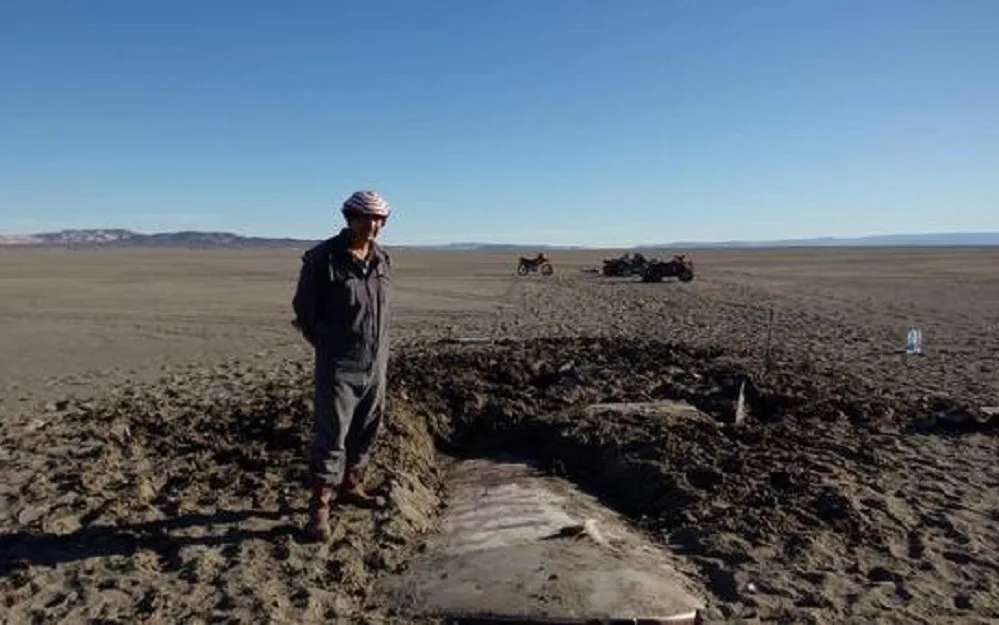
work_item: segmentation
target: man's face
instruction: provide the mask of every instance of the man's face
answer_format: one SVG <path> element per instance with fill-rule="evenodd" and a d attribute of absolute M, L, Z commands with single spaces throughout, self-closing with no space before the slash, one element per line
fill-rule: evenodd
<path fill-rule="evenodd" d="M 352 215 L 347 218 L 348 227 L 354 239 L 357 241 L 370 242 L 375 240 L 384 226 L 386 221 L 384 217 L 379 217 L 363 215 Z"/>

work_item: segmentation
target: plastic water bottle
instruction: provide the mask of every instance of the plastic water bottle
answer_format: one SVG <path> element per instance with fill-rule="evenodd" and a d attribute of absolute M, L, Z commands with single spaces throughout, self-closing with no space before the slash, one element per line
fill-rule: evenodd
<path fill-rule="evenodd" d="M 908 332 L 905 350 L 906 354 L 913 355 L 922 354 L 922 334 L 920 329 L 916 327 L 911 327 Z"/>

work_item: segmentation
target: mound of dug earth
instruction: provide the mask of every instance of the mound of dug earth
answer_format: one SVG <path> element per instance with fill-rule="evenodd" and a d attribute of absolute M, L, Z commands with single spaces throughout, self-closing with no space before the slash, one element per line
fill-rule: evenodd
<path fill-rule="evenodd" d="M 694 351 L 650 341 L 570 339 L 477 345 L 423 345 L 400 352 L 392 363 L 389 418 L 375 452 L 369 480 L 388 496 L 389 510 L 379 513 L 341 508 L 331 545 L 299 544 L 296 533 L 305 518 L 305 450 L 309 437 L 311 371 L 298 362 L 182 370 L 151 386 L 125 386 L 111 396 L 74 403 L 3 433 L 0 461 L 6 480 L 0 487 L 0 604 L 13 621 L 230 621 L 321 622 L 343 617 L 358 622 L 414 622 L 414 613 L 373 591 L 379 581 L 404 572 L 432 545 L 448 490 L 445 479 L 452 461 L 509 454 L 528 459 L 550 476 L 569 479 L 631 521 L 632 529 L 681 555 L 676 569 L 695 581 L 714 617 L 767 617 L 792 622 L 832 622 L 907 608 L 922 592 L 953 592 L 912 607 L 935 605 L 932 620 L 998 616 L 992 591 L 972 585 L 994 573 L 995 558 L 977 553 L 977 535 L 947 516 L 919 517 L 914 508 L 921 495 L 898 490 L 896 461 L 910 457 L 897 431 L 879 433 L 872 426 L 914 420 L 925 408 L 896 396 L 837 379 L 794 377 L 789 370 L 756 380 L 715 352 Z M 699 418 L 677 419 L 614 404 L 683 400 L 698 410 Z M 745 381 L 750 418 L 741 425 L 730 424 L 734 398 Z M 963 561 L 961 575 L 942 565 L 946 553 Z M 963 544 L 941 543 L 957 533 L 968 538 Z"/>
<path fill-rule="evenodd" d="M 364 601 L 373 576 L 402 566 L 415 537 L 428 533 L 438 501 L 436 456 L 431 437 L 418 418 L 398 410 L 382 439 L 370 478 L 391 492 L 392 511 L 376 515 L 350 509 L 341 510 L 334 542 L 328 546 L 299 544 L 298 531 L 306 516 L 304 452 L 310 431 L 309 372 L 299 363 L 279 363 L 267 371 L 234 363 L 211 370 L 195 368 L 169 377 L 152 387 L 124 387 L 112 396 L 68 405 L 65 412 L 34 421 L 17 441 L 5 440 L 4 484 L 0 499 L 4 535 L 0 540 L 0 596 L 12 622 L 92 621 L 229 622 L 318 622 L 372 612 Z"/>

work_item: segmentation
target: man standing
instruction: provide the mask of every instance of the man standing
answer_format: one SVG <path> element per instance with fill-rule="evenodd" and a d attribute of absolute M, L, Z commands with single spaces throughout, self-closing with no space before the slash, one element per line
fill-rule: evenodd
<path fill-rule="evenodd" d="M 317 541 L 328 541 L 332 535 L 329 525 L 330 505 L 338 496 L 341 502 L 372 509 L 384 505 L 383 499 L 365 492 L 361 483 L 369 451 L 380 425 L 384 408 L 388 346 L 388 324 L 391 283 L 391 261 L 385 250 L 375 241 L 390 215 L 390 206 L 377 192 L 364 190 L 355 192 L 343 203 L 342 210 L 347 225 L 337 234 L 304 253 L 293 305 L 297 325 L 305 338 L 314 347 L 314 419 L 314 436 L 310 451 L 310 475 L 312 486 L 306 535 Z"/>

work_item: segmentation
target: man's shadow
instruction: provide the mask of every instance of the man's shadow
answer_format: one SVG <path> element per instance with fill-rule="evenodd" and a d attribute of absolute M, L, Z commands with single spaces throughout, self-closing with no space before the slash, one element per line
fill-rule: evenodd
<path fill-rule="evenodd" d="M 17 570 L 34 565 L 49 566 L 96 557 L 129 556 L 143 550 L 152 550 L 168 561 L 177 562 L 179 551 L 188 546 L 216 546 L 231 545 L 254 539 L 274 540 L 287 536 L 301 538 L 300 528 L 289 521 L 296 509 L 284 508 L 278 511 L 245 510 L 241 511 L 219 511 L 213 514 L 187 514 L 164 520 L 113 526 L 88 526 L 67 534 L 20 532 L 0 534 L 0 576 L 5 576 Z M 170 535 L 170 530 L 213 525 L 234 524 L 251 518 L 284 521 L 267 530 L 248 530 L 231 527 L 222 533 L 195 537 Z"/>

